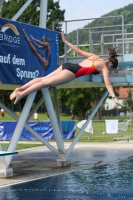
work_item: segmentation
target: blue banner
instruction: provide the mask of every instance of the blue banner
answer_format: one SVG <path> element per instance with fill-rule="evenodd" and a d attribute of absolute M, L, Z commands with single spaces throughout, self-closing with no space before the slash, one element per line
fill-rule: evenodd
<path fill-rule="evenodd" d="M 1 83 L 6 84 L 22 85 L 37 77 L 41 77 L 45 76 L 55 70 L 59 65 L 59 44 L 58 46 L 59 37 L 58 32 L 41 28 L 18 22 L 12 21 L 6 19 L 0 18 L 0 79 Z"/>
<path fill-rule="evenodd" d="M 54 134 L 52 129 L 51 124 L 50 122 L 28 122 L 28 125 L 40 135 L 43 139 L 48 140 L 54 140 Z M 10 140 L 12 138 L 15 128 L 17 124 L 17 122 L 0 122 L 0 140 Z M 76 129 L 76 121 L 72 120 L 68 121 L 61 121 L 62 131 L 63 139 L 69 139 L 74 138 L 74 134 Z M 37 140 L 37 138 L 35 137 L 29 132 L 24 128 L 21 134 L 20 139 L 21 140 Z"/>

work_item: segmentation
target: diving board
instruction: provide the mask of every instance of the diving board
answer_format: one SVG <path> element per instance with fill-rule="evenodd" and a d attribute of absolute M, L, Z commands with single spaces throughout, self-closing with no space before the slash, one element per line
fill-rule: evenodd
<path fill-rule="evenodd" d="M 8 156 L 16 154 L 18 154 L 18 152 L 12 152 L 4 151 L 0 151 L 0 156 Z"/>

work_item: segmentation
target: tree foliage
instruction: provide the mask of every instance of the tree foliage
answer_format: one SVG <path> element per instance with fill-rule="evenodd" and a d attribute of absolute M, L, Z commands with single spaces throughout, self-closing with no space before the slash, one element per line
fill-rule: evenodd
<path fill-rule="evenodd" d="M 70 110 L 74 110 L 73 111 L 77 116 L 82 118 L 84 117 L 86 112 L 91 109 L 94 108 L 97 104 L 99 100 L 103 94 L 105 92 L 106 88 L 100 87 L 98 88 L 81 88 L 63 89 L 59 89 L 58 92 L 58 98 L 60 102 L 61 106 L 65 106 L 69 107 Z M 96 117 L 97 119 L 101 119 L 100 112 L 100 108 L 97 112 Z M 92 103 L 93 101 L 93 105 Z"/>
<path fill-rule="evenodd" d="M 40 0 L 33 0 L 32 2 L 22 14 L 18 19 L 17 21 L 21 22 L 26 23 L 37 26 L 39 25 L 40 9 Z M 53 0 L 48 0 L 47 15 L 47 26 L 46 24 L 47 29 L 52 29 L 52 22 L 55 21 L 64 21 L 64 16 L 65 10 L 61 10 L 59 5 L 59 1 L 54 2 Z M 26 2 L 28 0 L 8 0 L 8 2 L 4 1 L 0 15 L 1 15 L 1 17 L 9 19 L 12 19 L 13 17 Z M 54 30 L 61 31 L 61 24 L 57 23 Z"/>

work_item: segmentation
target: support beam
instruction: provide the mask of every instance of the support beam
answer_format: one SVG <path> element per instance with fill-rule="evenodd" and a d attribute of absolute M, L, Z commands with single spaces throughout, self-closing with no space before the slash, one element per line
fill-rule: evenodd
<path fill-rule="evenodd" d="M 35 97 L 36 92 L 32 92 L 34 93 L 29 94 L 26 101 L 20 117 L 16 127 L 13 135 L 9 145 L 7 149 L 7 151 L 15 151 L 17 145 L 22 131 L 26 122 L 26 120 L 27 118 L 31 107 L 34 99 Z M 7 167 L 8 167 L 12 158 L 12 156 L 9 157 L 8 155 L 5 159 Z"/>
<path fill-rule="evenodd" d="M 69 148 L 66 152 L 66 156 L 67 158 L 69 154 L 72 150 L 77 142 L 84 131 L 89 123 L 92 119 L 101 105 L 106 97 L 107 97 L 108 93 L 108 91 L 105 91 L 105 92 L 99 101 L 95 108 L 86 122 L 83 126 L 79 133 L 75 139 L 72 143 Z"/>
<path fill-rule="evenodd" d="M 2 7 L 2 6 L 4 2 L 4 0 L 0 0 L 0 12 Z"/>
<path fill-rule="evenodd" d="M 12 19 L 14 21 L 16 21 L 20 16 L 27 8 L 29 6 L 33 0 L 27 0 L 26 2 L 21 8 L 15 15 Z M 46 0 L 44 0 L 44 1 L 45 1 Z"/>
<path fill-rule="evenodd" d="M 60 131 L 58 125 L 57 120 L 55 115 L 53 106 L 51 100 L 50 95 L 48 89 L 49 88 L 43 88 L 42 91 L 45 102 L 46 107 L 49 115 L 50 119 L 54 134 L 57 145 L 58 146 L 59 154 L 58 156 L 62 159 L 64 160 L 66 159 L 64 145 L 63 139 L 62 139 Z"/>
<path fill-rule="evenodd" d="M 40 0 L 40 17 L 39 26 L 43 28 L 46 28 L 47 14 L 47 6 L 48 0 Z"/>
<path fill-rule="evenodd" d="M 58 104 L 57 93 L 57 89 L 55 87 L 53 88 L 54 96 L 55 108 L 57 119 L 58 124 L 60 131 L 61 134 L 62 132 L 62 128 L 60 118 L 60 113 Z M 62 134 L 61 135 L 62 137 Z"/>

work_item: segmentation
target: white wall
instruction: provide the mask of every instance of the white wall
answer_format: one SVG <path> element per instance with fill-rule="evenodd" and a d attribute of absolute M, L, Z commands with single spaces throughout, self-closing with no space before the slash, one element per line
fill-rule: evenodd
<path fill-rule="evenodd" d="M 111 99 L 107 98 L 105 102 L 104 109 L 105 107 L 105 110 L 110 110 L 116 107 L 116 105 L 113 99 Z M 119 103 L 120 101 L 122 104 L 123 100 L 124 99 L 119 99 Z M 117 107 L 120 109 L 121 109 L 121 106 Z M 108 109 L 107 108 L 108 106 Z"/>

